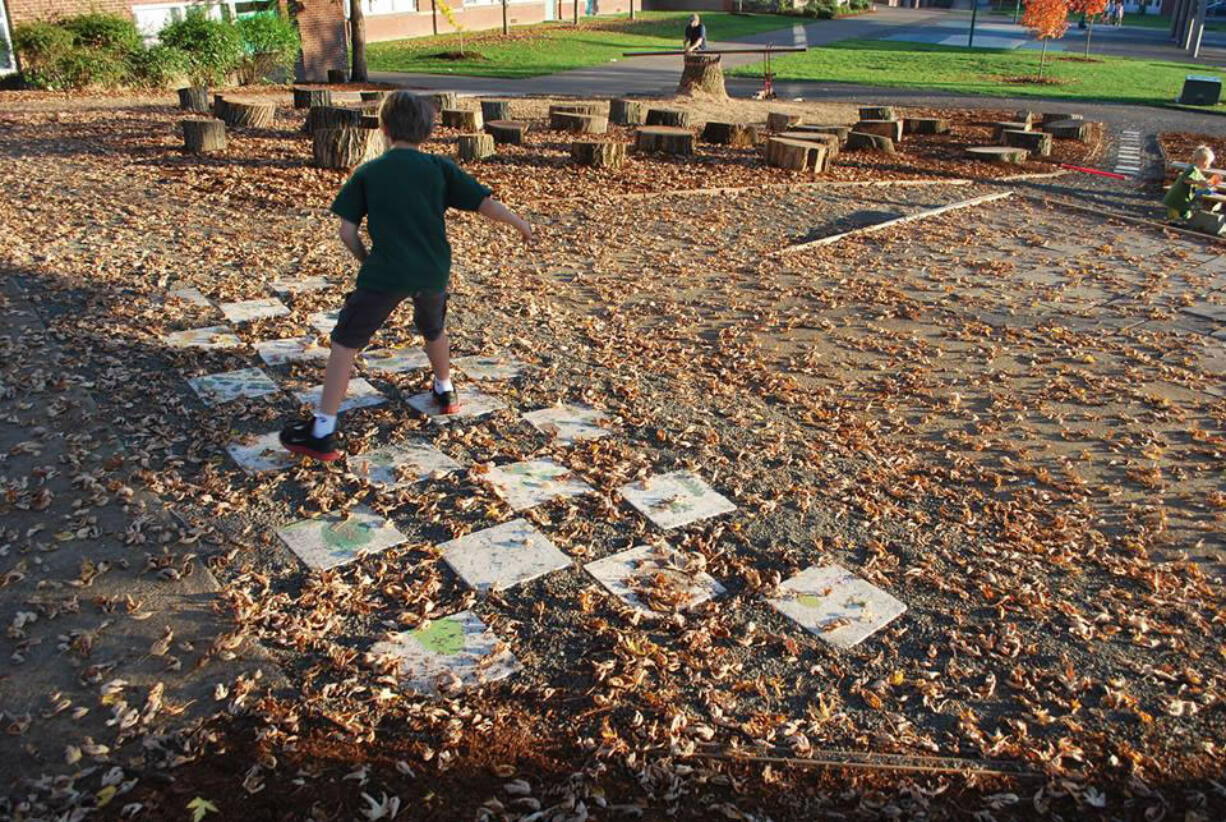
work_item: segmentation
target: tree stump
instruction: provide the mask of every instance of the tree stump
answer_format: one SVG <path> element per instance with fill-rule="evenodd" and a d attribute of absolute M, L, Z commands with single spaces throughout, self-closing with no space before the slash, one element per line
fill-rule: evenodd
<path fill-rule="evenodd" d="M 327 69 L 327 83 L 332 84 L 343 84 L 348 82 L 348 73 L 346 69 Z"/>
<path fill-rule="evenodd" d="M 458 140 L 458 155 L 461 161 L 473 161 L 480 160 L 495 154 L 495 141 L 492 135 L 483 133 L 461 135 Z"/>
<path fill-rule="evenodd" d="M 376 130 L 348 127 L 340 128 L 321 128 L 314 131 L 312 135 L 314 160 L 316 167 L 332 169 L 349 169 L 379 156 L 384 147 L 380 133 Z"/>
<path fill-rule="evenodd" d="M 1002 140 L 1001 134 L 1006 130 L 1025 131 L 1030 131 L 1029 126 L 1023 122 L 1019 121 L 1000 121 L 992 123 L 994 139 L 998 141 Z"/>
<path fill-rule="evenodd" d="M 295 86 L 293 90 L 293 104 L 295 109 L 309 109 L 315 106 L 327 106 L 332 104 L 330 88 L 300 87 Z"/>
<path fill-rule="evenodd" d="M 825 150 L 826 167 L 838 155 L 840 144 L 838 137 L 832 134 L 798 131 L 789 131 L 776 134 L 776 138 L 810 142 L 822 146 Z M 825 167 L 818 170 L 824 171 Z"/>
<path fill-rule="evenodd" d="M 303 130 L 308 133 L 324 128 L 358 127 L 361 123 L 361 119 L 364 113 L 361 109 L 342 106 L 323 105 L 311 107 L 305 121 Z"/>
<path fill-rule="evenodd" d="M 1083 114 L 1058 112 L 1045 112 L 1041 114 L 1041 124 L 1046 125 L 1050 123 L 1058 122 L 1068 120 L 1083 120 Z"/>
<path fill-rule="evenodd" d="M 664 126 L 680 128 L 687 128 L 690 123 L 690 117 L 688 112 L 676 109 L 660 109 L 652 108 L 647 111 L 645 123 L 649 126 Z"/>
<path fill-rule="evenodd" d="M 754 126 L 739 123 L 707 122 L 704 127 L 701 138 L 705 142 L 726 145 L 739 148 L 746 147 L 754 147 L 757 143 L 757 130 Z"/>
<path fill-rule="evenodd" d="M 458 98 L 456 92 L 433 92 L 431 93 L 422 93 L 420 96 L 428 100 L 433 108 L 436 114 L 444 110 L 457 108 L 458 102 Z"/>
<path fill-rule="evenodd" d="M 1031 110 L 1019 110 L 1015 112 L 1014 121 L 1023 122 L 1029 126 L 1036 122 L 1041 120 L 1041 114 Z"/>
<path fill-rule="evenodd" d="M 659 153 L 688 156 L 694 154 L 694 136 L 692 132 L 685 128 L 666 126 L 649 126 L 637 129 L 635 147 L 637 151 L 647 153 Z"/>
<path fill-rule="evenodd" d="M 593 141 L 581 140 L 572 143 L 571 152 L 572 159 L 576 164 L 605 168 L 617 169 L 624 165 L 627 155 L 626 144 L 606 141 Z"/>
<path fill-rule="evenodd" d="M 362 113 L 358 120 L 357 127 L 369 129 L 380 129 L 380 122 L 377 114 L 368 114 Z"/>
<path fill-rule="evenodd" d="M 903 118 L 903 134 L 922 134 L 927 135 L 946 134 L 950 130 L 947 120 L 940 118 Z"/>
<path fill-rule="evenodd" d="M 377 103 L 381 104 L 392 92 L 388 90 L 365 90 L 359 92 L 361 101 L 368 103 Z"/>
<path fill-rule="evenodd" d="M 192 86 L 178 89 L 179 107 L 183 110 L 202 113 L 207 113 L 209 109 L 208 96 L 208 87 Z"/>
<path fill-rule="evenodd" d="M 186 119 L 181 122 L 184 138 L 185 152 L 200 154 L 224 150 L 227 145 L 225 126 L 223 121 L 216 119 Z"/>
<path fill-rule="evenodd" d="M 857 150 L 876 151 L 888 154 L 896 154 L 894 142 L 891 138 L 873 134 L 852 131 L 848 135 L 845 147 L 849 150 Z"/>
<path fill-rule="evenodd" d="M 817 143 L 805 140 L 796 140 L 775 136 L 767 140 L 765 154 L 767 164 L 774 167 L 794 170 L 819 172 L 825 167 L 825 148 Z"/>
<path fill-rule="evenodd" d="M 525 135 L 529 128 L 527 123 L 504 120 L 486 122 L 485 129 L 492 137 L 497 144 L 523 145 Z"/>
<path fill-rule="evenodd" d="M 586 114 L 589 115 L 607 115 L 608 110 L 605 104 L 599 103 L 565 103 L 563 104 L 554 104 L 549 107 L 549 114 L 551 118 L 556 113 L 560 112 Z"/>
<path fill-rule="evenodd" d="M 613 99 L 610 104 L 609 118 L 612 123 L 620 125 L 640 125 L 645 123 L 646 109 L 641 102 L 625 99 Z"/>
<path fill-rule="evenodd" d="M 558 111 L 551 116 L 550 124 L 551 130 L 562 131 L 579 134 L 605 134 L 608 129 L 608 118 L 602 115 L 575 113 Z"/>
<path fill-rule="evenodd" d="M 792 127 L 800 124 L 801 120 L 800 115 L 784 112 L 769 112 L 767 116 L 767 127 L 770 132 L 780 132 L 788 130 Z"/>
<path fill-rule="evenodd" d="M 480 111 L 476 111 L 456 109 L 445 109 L 440 112 L 442 126 L 470 132 L 479 131 L 483 128 L 483 119 Z"/>
<path fill-rule="evenodd" d="M 866 120 L 897 120 L 893 107 L 885 106 L 883 107 L 859 107 L 859 119 L 863 121 Z"/>
<path fill-rule="evenodd" d="M 722 98 L 727 98 L 726 87 L 719 54 L 693 53 L 685 55 L 683 73 L 677 90 L 678 94 L 690 95 L 701 94 Z"/>
<path fill-rule="evenodd" d="M 1007 164 L 1021 164 L 1027 159 L 1029 152 L 1023 148 L 1004 146 L 982 146 L 978 147 L 971 147 L 966 149 L 967 155 L 972 159 L 988 162 Z"/>
<path fill-rule="evenodd" d="M 901 140 L 903 132 L 903 122 L 898 120 L 861 120 L 854 127 L 855 132 L 877 135 L 888 138 L 895 142 Z"/>
<path fill-rule="evenodd" d="M 1072 119 L 1045 123 L 1040 128 L 1057 139 L 1068 139 L 1085 140 L 1088 133 L 1088 122 L 1078 119 Z"/>
<path fill-rule="evenodd" d="M 511 121 L 510 110 L 511 103 L 507 100 L 482 100 L 480 103 L 482 117 L 484 122 L 499 121 Z"/>
<path fill-rule="evenodd" d="M 1001 139 L 1006 146 L 1024 148 L 1030 152 L 1042 156 L 1050 156 L 1052 149 L 1052 135 L 1039 131 L 1011 130 L 1004 130 L 1001 134 Z"/>
<path fill-rule="evenodd" d="M 257 128 L 266 128 L 272 125 L 275 114 L 275 103 L 270 101 L 241 100 L 237 99 L 226 99 L 222 118 L 230 127 Z"/>
<path fill-rule="evenodd" d="M 839 125 L 807 125 L 797 124 L 790 127 L 788 130 L 794 132 L 808 132 L 835 135 L 841 143 L 845 143 L 852 128 L 851 126 Z"/>
<path fill-rule="evenodd" d="M 220 94 L 214 94 L 213 109 L 213 113 L 214 117 L 224 120 L 224 115 L 226 103 L 224 97 Z"/>

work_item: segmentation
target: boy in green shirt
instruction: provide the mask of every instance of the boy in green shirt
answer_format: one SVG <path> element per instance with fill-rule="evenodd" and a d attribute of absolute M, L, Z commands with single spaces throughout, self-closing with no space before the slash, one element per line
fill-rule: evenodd
<path fill-rule="evenodd" d="M 1214 152 L 1207 146 L 1202 145 L 1195 149 L 1192 155 L 1190 165 L 1180 173 L 1163 198 L 1163 204 L 1167 207 L 1168 221 L 1186 221 L 1191 218 L 1191 208 L 1194 201 L 1209 185 L 1198 189 L 1196 183 L 1208 183 L 1205 173 L 1214 163 Z"/>
<path fill-rule="evenodd" d="M 331 335 L 332 344 L 319 408 L 313 418 L 289 425 L 279 435 L 286 449 L 327 462 L 340 458 L 335 435 L 339 406 L 345 395 L 356 356 L 402 301 L 412 299 L 415 325 L 426 341 L 424 347 L 434 373 L 433 394 L 443 414 L 457 413 L 460 404 L 450 378 L 449 341 L 444 329 L 451 256 L 443 215 L 449 207 L 476 212 L 493 221 L 506 223 L 518 230 L 526 242 L 532 239 L 531 225 L 491 197 L 491 192 L 448 159 L 417 150 L 432 131 L 434 112 L 429 102 L 406 91 L 396 91 L 387 97 L 380 110 L 380 125 L 389 147 L 383 156 L 359 166 L 337 195 L 330 209 L 340 218 L 340 239 L 361 264 L 355 289 L 348 294 Z M 357 230 L 365 217 L 373 244 L 366 249 Z"/>

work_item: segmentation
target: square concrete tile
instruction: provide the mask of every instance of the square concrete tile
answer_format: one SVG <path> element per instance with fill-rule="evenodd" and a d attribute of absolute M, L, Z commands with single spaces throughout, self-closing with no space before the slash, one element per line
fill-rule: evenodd
<path fill-rule="evenodd" d="M 289 309 L 276 298 L 260 298 L 234 302 L 220 303 L 218 306 L 228 321 L 234 323 L 241 323 L 269 317 L 283 316 L 289 314 Z"/>
<path fill-rule="evenodd" d="M 493 381 L 511 379 L 520 375 L 527 367 L 524 363 L 509 357 L 465 356 L 453 360 L 454 366 L 460 370 L 471 379 L 482 381 L 488 380 Z"/>
<path fill-rule="evenodd" d="M 359 408 L 379 405 L 385 403 L 387 398 L 363 378 L 355 378 L 350 380 L 347 392 L 339 407 L 339 411 L 343 412 Z M 323 388 L 322 384 L 306 390 L 295 392 L 294 396 L 303 404 L 313 408 L 318 408 Z"/>
<path fill-rule="evenodd" d="M 227 446 L 227 451 L 244 472 L 250 475 L 286 469 L 294 464 L 294 456 L 280 444 L 278 430 L 259 435 L 249 435 L 238 440 Z"/>
<path fill-rule="evenodd" d="M 414 630 L 396 633 L 387 640 L 373 644 L 369 654 L 378 657 L 391 656 L 397 659 L 399 677 L 405 686 L 423 693 L 449 693 L 505 679 L 523 668 L 506 645 L 472 611 L 463 611 L 453 615 L 435 619 Z"/>
<path fill-rule="evenodd" d="M 506 407 L 501 400 L 472 389 L 464 389 L 459 392 L 461 408 L 457 414 L 447 415 L 439 413 L 439 408 L 430 391 L 415 395 L 408 399 L 408 404 L 417 411 L 429 417 L 434 424 L 445 425 L 455 420 L 479 418 Z"/>
<path fill-rule="evenodd" d="M 280 389 L 260 368 L 248 368 L 188 379 L 189 384 L 206 405 L 213 406 L 232 401 L 241 397 L 253 398 L 277 393 Z"/>
<path fill-rule="evenodd" d="M 684 554 L 668 546 L 641 545 L 587 564 L 584 569 L 600 582 L 608 591 L 644 616 L 658 616 L 690 608 L 724 592 L 724 587 L 705 572 L 691 569 Z"/>
<path fill-rule="evenodd" d="M 401 443 L 389 445 L 361 454 L 350 454 L 347 459 L 350 471 L 357 475 L 367 477 L 370 481 L 394 488 L 402 487 L 426 480 L 436 475 L 450 473 L 460 469 L 460 464 L 426 442 L 409 441 Z"/>
<path fill-rule="evenodd" d="M 541 459 L 494 467 L 480 475 L 481 480 L 491 485 L 496 493 L 516 511 L 522 511 L 556 499 L 580 495 L 594 491 L 589 485 L 573 475 L 570 469 L 550 459 Z"/>
<path fill-rule="evenodd" d="M 195 287 L 188 287 L 171 290 L 167 292 L 167 297 L 168 301 L 199 307 L 211 307 L 212 303 Z"/>
<path fill-rule="evenodd" d="M 256 350 L 263 361 L 270 366 L 277 366 L 292 362 L 313 361 L 327 361 L 331 349 L 318 344 L 314 336 L 268 340 L 256 343 Z"/>
<path fill-rule="evenodd" d="M 503 590 L 570 566 L 570 560 L 526 520 L 517 519 L 502 525 L 476 532 L 438 546 L 446 562 L 470 586 L 480 591 Z"/>
<path fill-rule="evenodd" d="M 314 328 L 322 334 L 330 334 L 336 324 L 339 314 L 339 309 L 315 312 L 308 316 L 308 323 Z"/>
<path fill-rule="evenodd" d="M 767 599 L 771 605 L 809 631 L 837 647 L 850 649 L 904 613 L 907 607 L 894 597 L 837 565 L 810 567 L 782 583 L 779 597 Z"/>
<path fill-rule="evenodd" d="M 619 493 L 638 510 L 660 528 L 665 530 L 685 525 L 699 520 L 735 511 L 737 507 L 727 499 L 713 490 L 699 477 L 688 471 L 677 471 L 668 474 L 655 476 L 642 481 L 629 484 L 619 489 Z"/>
<path fill-rule="evenodd" d="M 243 345 L 242 341 L 229 326 L 220 325 L 168 333 L 163 337 L 163 341 L 169 346 L 175 348 L 194 348 L 208 350 L 237 348 Z"/>
<path fill-rule="evenodd" d="M 523 415 L 524 419 L 540 431 L 548 435 L 558 442 L 567 445 L 584 440 L 597 439 L 608 435 L 609 431 L 599 425 L 607 418 L 600 412 L 588 407 L 563 404 L 530 412 Z"/>
<path fill-rule="evenodd" d="M 417 348 L 404 347 L 363 351 L 362 356 L 363 365 L 368 369 L 382 373 L 404 373 L 429 368 L 429 360 L 423 349 Z"/>
<path fill-rule="evenodd" d="M 389 521 L 364 506 L 351 510 L 348 515 L 340 514 L 299 521 L 276 531 L 277 535 L 310 569 L 325 570 L 345 564 L 364 554 L 381 551 L 402 543 L 405 539 Z"/>
<path fill-rule="evenodd" d="M 1212 320 L 1219 322 L 1226 322 L 1226 304 L 1206 302 L 1198 302 L 1182 309 L 1186 313 Z"/>
<path fill-rule="evenodd" d="M 286 296 L 326 289 L 330 284 L 328 280 L 322 277 L 313 276 L 297 279 L 287 279 L 274 281 L 269 284 L 271 289 L 280 296 Z"/>

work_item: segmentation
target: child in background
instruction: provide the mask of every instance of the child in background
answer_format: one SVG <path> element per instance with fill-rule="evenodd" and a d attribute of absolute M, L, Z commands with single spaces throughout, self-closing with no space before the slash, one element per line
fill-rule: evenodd
<path fill-rule="evenodd" d="M 1163 198 L 1163 203 L 1167 208 L 1168 220 L 1173 223 L 1187 221 L 1191 216 L 1192 205 L 1196 198 L 1210 190 L 1211 182 L 1204 176 L 1215 160 L 1214 152 L 1207 146 L 1201 145 L 1193 151 L 1189 166 L 1180 173 Z"/>

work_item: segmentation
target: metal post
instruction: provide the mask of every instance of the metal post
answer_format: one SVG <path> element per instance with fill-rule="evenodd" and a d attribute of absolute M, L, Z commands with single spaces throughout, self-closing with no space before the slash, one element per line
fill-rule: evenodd
<path fill-rule="evenodd" d="M 1195 32 L 1190 45 L 1191 57 L 1198 58 L 1200 53 L 1201 43 L 1208 13 L 1208 0 L 1200 0 L 1198 6 L 1197 17 L 1195 25 Z"/>
<path fill-rule="evenodd" d="M 972 17 L 968 40 L 968 48 L 972 48 L 977 15 L 977 11 L 979 3 L 978 0 L 972 0 Z"/>
<path fill-rule="evenodd" d="M 1021 0 L 1017 0 L 1015 5 L 1015 9 L 1012 22 L 1015 24 L 1017 23 L 1021 13 L 1020 9 L 1021 5 Z"/>

